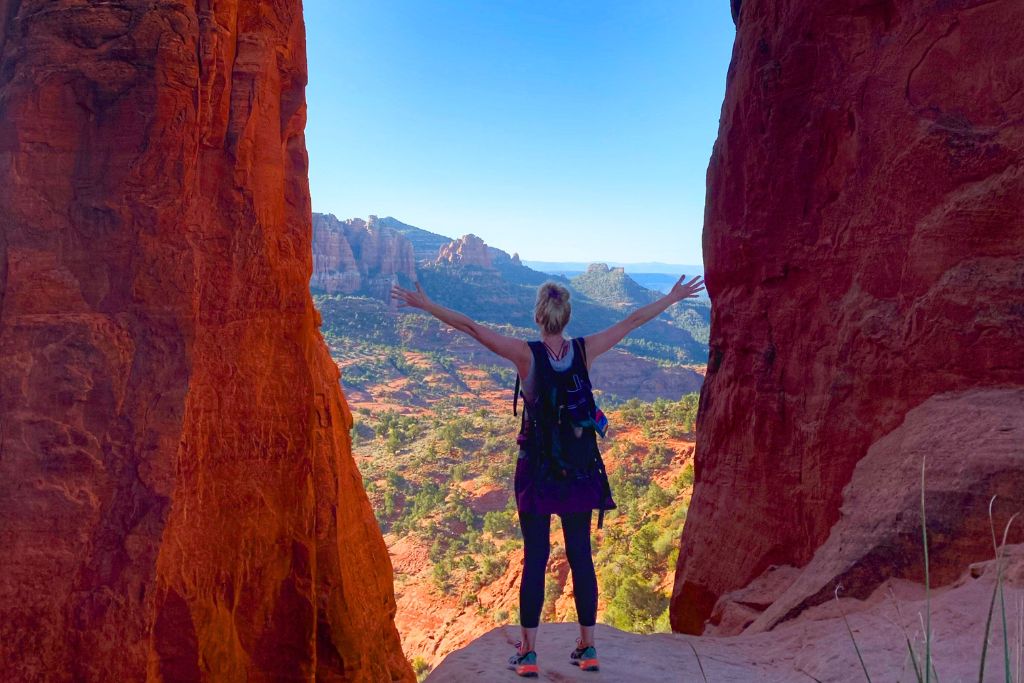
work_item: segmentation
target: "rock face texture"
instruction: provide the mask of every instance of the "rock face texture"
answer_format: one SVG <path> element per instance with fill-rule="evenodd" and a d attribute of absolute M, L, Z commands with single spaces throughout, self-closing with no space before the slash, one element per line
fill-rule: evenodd
<path fill-rule="evenodd" d="M 738 28 L 719 133 L 709 170 L 704 249 L 708 289 L 714 303 L 708 372 L 702 393 L 694 496 L 683 536 L 672 603 L 673 629 L 700 634 L 719 596 L 748 584 L 772 565 L 806 566 L 839 518 L 843 492 L 859 461 L 915 408 L 936 395 L 985 387 L 1024 386 L 1024 151 L 1024 54 L 1018 41 L 1024 5 L 1013 0 L 820 3 L 778 0 L 737 3 Z M 979 491 L 962 516 L 985 520 L 984 504 L 994 491 Z M 948 447 L 968 451 L 975 444 L 956 440 Z M 1024 435 L 1024 415 L 1008 427 Z M 881 572 L 901 572 L 896 563 L 879 567 Z M 956 560 L 973 561 L 968 548 Z"/>
<path fill-rule="evenodd" d="M 468 234 L 456 240 L 440 247 L 435 263 L 439 265 L 474 266 L 482 268 L 491 268 L 493 264 L 491 254 L 487 246 L 482 239 L 472 234 Z"/>
<path fill-rule="evenodd" d="M 166 680 L 413 680 L 393 625 L 391 565 L 349 451 L 350 417 L 310 299 L 310 210 L 304 137 L 306 70 L 303 20 L 299 0 L 198 3 L 7 0 L 0 3 L 0 545 L 0 680 Z"/>
<path fill-rule="evenodd" d="M 370 216 L 368 221 L 356 218 L 342 221 L 330 214 L 313 214 L 313 273 L 310 283 L 312 289 L 329 293 L 347 294 L 361 292 L 379 298 L 389 298 L 392 281 L 398 276 L 402 276 L 402 283 L 407 285 L 416 279 L 413 245 L 404 235 L 380 223 L 377 216 Z"/>

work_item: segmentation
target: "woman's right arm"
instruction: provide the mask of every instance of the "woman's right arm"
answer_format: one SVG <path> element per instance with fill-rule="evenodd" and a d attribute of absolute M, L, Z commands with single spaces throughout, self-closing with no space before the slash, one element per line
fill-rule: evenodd
<path fill-rule="evenodd" d="M 399 301 L 399 305 L 420 308 L 444 323 L 467 334 L 479 343 L 496 354 L 511 361 L 516 367 L 521 376 L 525 377 L 529 369 L 532 358 L 532 353 L 527 342 L 501 334 L 459 312 L 446 308 L 429 299 L 417 281 L 414 291 L 404 289 L 395 285 L 392 289 L 392 296 Z"/>
<path fill-rule="evenodd" d="M 639 308 L 620 322 L 600 332 L 585 338 L 586 353 L 589 367 L 595 359 L 612 348 L 631 332 L 659 315 L 673 304 L 686 298 L 693 298 L 704 289 L 703 279 L 699 276 L 684 284 L 685 275 L 680 278 L 667 295 L 658 300 Z"/>

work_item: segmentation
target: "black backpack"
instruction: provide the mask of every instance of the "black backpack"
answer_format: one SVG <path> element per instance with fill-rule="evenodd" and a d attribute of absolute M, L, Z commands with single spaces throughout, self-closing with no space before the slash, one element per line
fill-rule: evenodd
<path fill-rule="evenodd" d="M 598 528 L 602 528 L 604 511 L 614 508 L 607 476 L 597 443 L 597 435 L 600 428 L 597 422 L 598 413 L 587 368 L 585 343 L 583 338 L 572 339 L 574 357 L 569 369 L 558 373 L 551 365 L 542 341 L 528 342 L 532 352 L 537 381 L 534 405 L 528 404 L 524 395 L 524 410 L 517 442 L 526 453 L 534 467 L 535 475 L 547 481 L 588 480 L 594 477 L 600 478 L 604 491 L 604 505 L 599 509 Z M 517 405 L 520 394 L 520 379 L 517 374 L 512 414 L 517 415 Z"/>

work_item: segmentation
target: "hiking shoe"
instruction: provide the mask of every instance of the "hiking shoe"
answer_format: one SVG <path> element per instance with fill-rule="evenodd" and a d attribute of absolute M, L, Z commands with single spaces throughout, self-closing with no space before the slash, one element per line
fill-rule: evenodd
<path fill-rule="evenodd" d="M 570 663 L 575 666 L 579 666 L 584 671 L 599 671 L 599 664 L 596 653 L 596 649 L 593 645 L 585 647 L 580 647 L 580 640 L 577 638 L 577 647 L 570 655 Z"/>
<path fill-rule="evenodd" d="M 508 668 L 515 671 L 518 676 L 525 677 L 538 677 L 539 672 L 536 652 L 532 650 L 524 653 L 520 652 L 522 645 L 523 644 L 516 642 L 517 653 L 509 658 L 508 663 Z"/>

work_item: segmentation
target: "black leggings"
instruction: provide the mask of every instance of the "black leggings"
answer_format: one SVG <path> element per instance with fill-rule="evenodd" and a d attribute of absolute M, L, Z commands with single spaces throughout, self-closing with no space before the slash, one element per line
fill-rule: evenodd
<path fill-rule="evenodd" d="M 551 515 L 519 512 L 519 517 L 524 543 L 524 565 L 520 588 L 520 624 L 526 628 L 538 628 L 544 598 L 545 584 L 545 572 L 548 559 Z M 591 551 L 590 538 L 591 511 L 561 515 L 566 553 L 573 579 L 575 603 L 580 626 L 593 626 L 596 621 L 598 589 Z"/>

